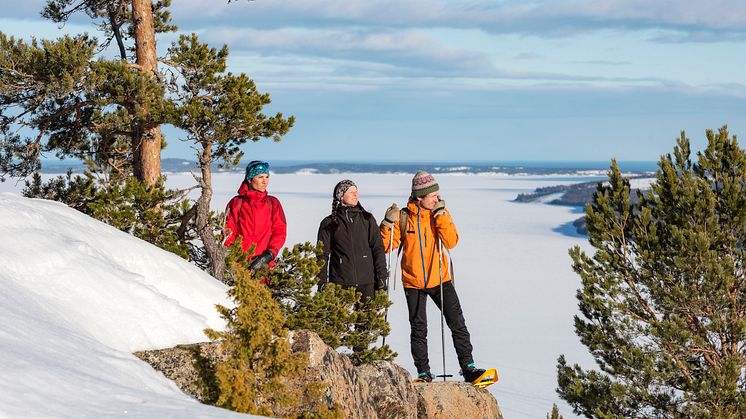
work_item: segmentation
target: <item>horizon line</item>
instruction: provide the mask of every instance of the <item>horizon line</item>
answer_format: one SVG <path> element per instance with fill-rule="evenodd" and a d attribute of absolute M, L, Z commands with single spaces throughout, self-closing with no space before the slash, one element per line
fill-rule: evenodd
<path fill-rule="evenodd" d="M 526 159 L 516 160 L 420 160 L 416 161 L 412 160 L 388 160 L 372 159 L 368 160 L 354 159 L 349 159 L 345 160 L 339 159 L 266 159 L 263 161 L 272 162 L 296 162 L 300 164 L 327 163 L 337 163 L 341 164 L 350 163 L 391 163 L 414 164 L 452 164 L 475 163 L 495 164 L 512 163 L 599 163 L 606 162 L 610 163 L 613 160 L 626 163 L 658 163 L 659 160 L 634 160 L 604 159 L 594 160 L 590 159 L 580 160 L 573 160 L 569 159 L 565 160 Z M 39 159 L 43 163 L 73 163 L 82 164 L 83 160 L 71 159 Z M 190 159 L 178 157 L 165 157 L 160 160 L 176 160 L 196 163 L 197 159 Z"/>

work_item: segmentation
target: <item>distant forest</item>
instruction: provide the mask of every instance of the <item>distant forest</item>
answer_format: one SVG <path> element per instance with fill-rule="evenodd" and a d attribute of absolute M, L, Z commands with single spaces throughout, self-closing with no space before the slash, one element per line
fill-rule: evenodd
<path fill-rule="evenodd" d="M 586 182 L 568 185 L 558 185 L 536 188 L 532 193 L 521 193 L 515 199 L 515 201 L 524 203 L 535 202 L 545 197 L 555 194 L 562 194 L 555 199 L 548 202 L 547 204 L 569 206 L 582 206 L 591 201 L 598 185 L 601 181 Z M 638 199 L 636 191 L 639 189 L 632 189 L 630 198 L 632 203 L 636 203 Z M 639 175 L 630 177 L 630 179 L 651 177 L 648 175 Z"/>
<path fill-rule="evenodd" d="M 568 185 L 558 185 L 536 188 L 533 192 L 520 194 L 515 198 L 514 202 L 526 203 L 535 202 L 543 198 L 556 194 L 561 194 L 556 198 L 545 203 L 553 205 L 557 205 L 577 207 L 584 207 L 586 203 L 591 202 L 598 185 L 601 181 L 591 181 Z M 584 215 L 573 222 L 573 225 L 578 234 L 587 235 L 587 229 Z M 630 200 L 633 204 L 638 202 L 638 193 L 639 189 L 633 188 L 630 194 Z M 648 175 L 635 175 L 629 179 L 651 177 Z"/>

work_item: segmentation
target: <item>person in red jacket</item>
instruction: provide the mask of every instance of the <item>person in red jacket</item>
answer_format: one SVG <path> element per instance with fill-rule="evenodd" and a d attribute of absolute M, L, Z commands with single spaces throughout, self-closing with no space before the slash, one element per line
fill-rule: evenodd
<path fill-rule="evenodd" d="M 285 243 L 287 223 L 284 212 L 279 200 L 275 197 L 267 194 L 267 188 L 269 180 L 269 163 L 256 160 L 247 165 L 245 178 L 238 190 L 238 194 L 229 201 L 226 210 L 225 237 L 224 246 L 229 247 L 238 237 L 242 237 L 241 246 L 251 259 L 249 269 L 258 270 L 267 266 L 274 266 L 274 260 Z"/>

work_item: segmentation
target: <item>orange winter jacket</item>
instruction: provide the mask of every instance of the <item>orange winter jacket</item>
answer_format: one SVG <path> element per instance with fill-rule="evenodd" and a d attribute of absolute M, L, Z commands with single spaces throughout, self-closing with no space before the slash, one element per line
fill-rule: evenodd
<path fill-rule="evenodd" d="M 380 227 L 380 232 L 386 252 L 392 251 L 402 245 L 402 281 L 405 288 L 415 288 L 420 289 L 436 287 L 440 284 L 439 276 L 442 271 L 442 282 L 451 281 L 445 251 L 441 252 L 441 264 L 438 263 L 438 239 L 448 249 L 455 247 L 458 241 L 458 233 L 449 212 L 444 209 L 444 214 L 434 217 L 430 210 L 423 209 L 413 202 L 409 202 L 407 206 L 408 214 L 407 226 L 403 242 L 399 221 L 390 227 L 382 223 Z M 391 241 L 391 235 L 393 227 L 393 247 Z M 404 212 L 400 212 L 401 217 L 407 216 Z"/>

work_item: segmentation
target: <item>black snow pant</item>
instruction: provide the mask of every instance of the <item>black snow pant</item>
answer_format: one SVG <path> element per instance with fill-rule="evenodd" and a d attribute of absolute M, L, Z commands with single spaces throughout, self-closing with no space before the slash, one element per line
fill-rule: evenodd
<path fill-rule="evenodd" d="M 470 335 L 466 326 L 463 314 L 455 288 L 451 280 L 442 284 L 443 290 L 443 299 L 446 304 L 441 304 L 440 286 L 424 289 L 405 288 L 405 294 L 407 301 L 411 331 L 410 338 L 412 354 L 418 373 L 430 371 L 427 340 L 427 325 L 426 304 L 428 295 L 432 298 L 438 308 L 443 310 L 443 314 L 451 333 L 453 342 L 461 369 L 465 368 L 468 364 L 473 363 L 472 353 L 473 349 L 470 340 Z"/>
<path fill-rule="evenodd" d="M 367 303 L 367 300 L 374 297 L 375 293 L 374 286 L 373 282 L 368 284 L 360 285 L 355 285 L 354 287 L 356 291 L 362 293 L 361 301 L 363 304 Z"/>
<path fill-rule="evenodd" d="M 358 292 L 362 293 L 361 302 L 365 302 L 369 299 L 374 297 L 375 294 L 374 283 L 370 282 L 372 283 L 366 284 L 346 285 L 340 284 L 336 284 L 346 289 L 353 288 Z"/>

